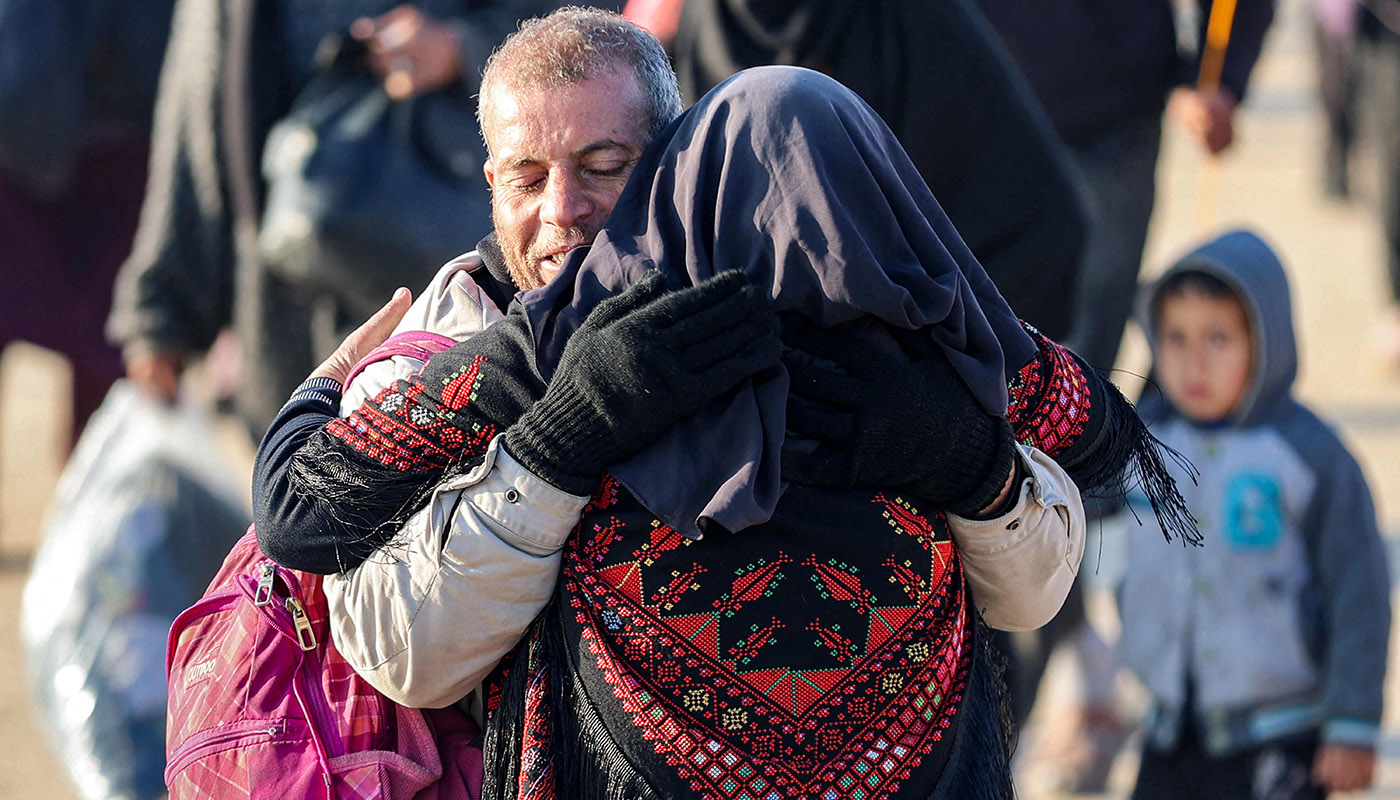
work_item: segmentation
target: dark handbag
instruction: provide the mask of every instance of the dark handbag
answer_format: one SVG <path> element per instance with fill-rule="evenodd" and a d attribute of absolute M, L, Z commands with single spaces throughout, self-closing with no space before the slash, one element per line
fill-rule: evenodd
<path fill-rule="evenodd" d="M 268 186 L 258 243 L 259 253 L 269 271 L 293 286 L 340 298 L 349 312 L 366 316 L 379 308 L 398 286 L 422 287 L 444 262 L 473 248 L 491 229 L 489 188 L 481 170 L 485 157 L 472 102 L 458 86 L 405 101 L 393 101 L 364 64 L 364 45 L 345 34 L 329 37 L 318 53 L 316 74 L 297 97 L 290 112 L 271 129 L 264 148 L 262 170 Z"/>

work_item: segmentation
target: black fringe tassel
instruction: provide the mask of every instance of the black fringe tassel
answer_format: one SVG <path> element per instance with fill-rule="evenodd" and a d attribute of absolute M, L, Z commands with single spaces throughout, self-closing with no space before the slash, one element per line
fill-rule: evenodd
<path fill-rule="evenodd" d="M 483 743 L 484 776 L 482 800 L 514 800 L 518 794 L 518 780 L 524 729 L 526 691 L 530 680 L 529 651 L 537 645 L 538 619 L 534 630 L 526 635 L 517 649 L 512 664 L 503 667 L 506 671 L 498 708 L 487 715 Z"/>
<path fill-rule="evenodd" d="M 570 711 L 551 714 L 551 753 L 531 754 L 531 758 L 550 758 L 560 800 L 665 800 L 632 766 L 607 730 L 579 683 L 564 637 L 557 594 L 535 625 L 534 654 L 541 669 L 529 669 L 529 656 L 522 654 L 506 678 L 501 705 L 488 721 L 484 753 L 487 766 L 482 798 L 489 800 L 515 800 L 519 781 L 525 720 L 525 697 L 530 682 L 544 673 L 549 682 L 550 708 Z"/>
<path fill-rule="evenodd" d="M 1152 435 L 1138 415 L 1133 405 L 1111 380 L 1093 370 L 1105 408 L 1105 417 L 1095 441 L 1074 463 L 1062 465 L 1085 497 L 1120 498 L 1133 488 L 1140 488 L 1146 495 L 1166 539 L 1170 542 L 1174 536 L 1186 544 L 1201 545 L 1203 537 L 1167 466 L 1168 461 L 1175 463 L 1195 483 L 1200 473 L 1187 458 Z"/>
<path fill-rule="evenodd" d="M 456 461 L 445 469 L 403 471 L 370 461 L 324 430 L 317 430 L 293 456 L 288 467 L 291 489 L 305 500 L 318 503 L 341 527 L 337 537 L 357 563 L 371 556 L 379 548 L 391 545 L 410 517 L 427 503 L 439 482 L 476 465 Z"/>
<path fill-rule="evenodd" d="M 1011 800 L 1015 795 L 1011 766 L 1015 734 L 1015 728 L 1001 675 L 1005 665 L 992 646 L 987 630 L 979 619 L 975 639 L 973 661 L 961 708 L 958 713 L 957 736 L 937 787 L 929 800 Z"/>

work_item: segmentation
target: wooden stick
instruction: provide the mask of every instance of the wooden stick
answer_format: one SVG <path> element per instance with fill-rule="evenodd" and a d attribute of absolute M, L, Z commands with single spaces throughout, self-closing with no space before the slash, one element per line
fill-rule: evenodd
<path fill-rule="evenodd" d="M 1232 32 L 1237 0 L 1214 0 L 1208 20 L 1197 83 L 1197 91 L 1214 91 L 1219 89 L 1226 53 Z M 1205 235 L 1214 227 L 1221 179 L 1221 162 L 1218 154 L 1209 154 L 1204 164 L 1198 184 L 1195 227 L 1200 234 Z"/>
<path fill-rule="evenodd" d="M 1231 36 L 1237 0 L 1214 0 L 1207 25 L 1206 39 L 1203 49 L 1197 84 L 1197 89 L 1214 90 L 1219 88 L 1224 62 L 1225 55 Z"/>

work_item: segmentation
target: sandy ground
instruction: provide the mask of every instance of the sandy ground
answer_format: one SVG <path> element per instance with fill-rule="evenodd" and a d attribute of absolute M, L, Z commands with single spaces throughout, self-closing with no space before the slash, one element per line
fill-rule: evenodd
<path fill-rule="evenodd" d="M 1208 203 L 1211 169 L 1174 126 L 1169 128 L 1159 170 L 1159 204 L 1150 237 L 1146 271 L 1151 274 L 1210 230 L 1246 224 L 1262 232 L 1284 256 L 1292 281 L 1303 356 L 1298 394 L 1338 425 L 1373 482 L 1384 532 L 1400 538 L 1400 472 L 1390 468 L 1400 457 L 1400 374 L 1380 360 L 1374 344 L 1375 323 L 1385 304 L 1380 235 L 1375 219 L 1376 169 L 1363 151 L 1354 174 L 1356 200 L 1347 205 L 1323 198 L 1319 190 L 1322 129 L 1313 92 L 1311 51 L 1304 2 L 1292 0 L 1283 5 L 1240 124 L 1237 148 L 1219 165 L 1215 203 Z M 54 763 L 28 697 L 18 633 L 19 598 L 40 530 L 41 515 L 60 468 L 67 432 L 66 369 L 61 359 L 37 348 L 14 346 L 0 360 L 0 723 L 0 800 L 27 798 L 77 799 L 77 795 Z M 1379 781 L 1368 797 L 1400 797 L 1400 669 L 1392 669 Z M 1055 735 L 1073 684 L 1062 668 L 1052 675 L 1026 744 Z M 1146 351 L 1134 331 L 1119 366 L 1141 373 Z M 1109 797 L 1123 797 L 1133 772 L 1129 753 L 1118 761 Z M 1027 798 L 1050 797 L 1027 783 L 1020 792 Z M 246 464 L 247 451 L 233 446 L 230 459 Z"/>
<path fill-rule="evenodd" d="M 47 352 L 17 345 L 7 350 L 0 367 L 0 479 L 0 610 L 0 721 L 0 797 L 66 799 L 79 797 L 54 763 L 31 704 L 20 645 L 18 612 L 28 565 L 38 539 L 41 513 L 61 465 L 61 452 L 69 436 L 66 410 L 68 378 L 63 360 Z M 27 386 L 23 396 L 16 390 L 17 384 Z"/>

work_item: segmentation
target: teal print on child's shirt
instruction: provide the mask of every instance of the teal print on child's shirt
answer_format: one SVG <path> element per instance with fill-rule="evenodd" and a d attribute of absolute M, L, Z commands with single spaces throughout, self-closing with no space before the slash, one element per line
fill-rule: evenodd
<path fill-rule="evenodd" d="M 1228 545 L 1240 549 L 1267 549 L 1277 545 L 1283 530 L 1283 513 L 1280 487 L 1270 476 L 1254 473 L 1242 473 L 1234 477 L 1226 488 L 1223 507 L 1224 534 Z"/>

